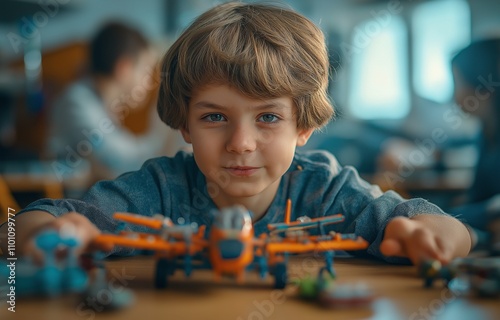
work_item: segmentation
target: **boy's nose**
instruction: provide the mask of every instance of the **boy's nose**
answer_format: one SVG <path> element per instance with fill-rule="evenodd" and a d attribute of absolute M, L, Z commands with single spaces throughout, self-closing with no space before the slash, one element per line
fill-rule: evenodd
<path fill-rule="evenodd" d="M 256 138 L 257 133 L 253 130 L 243 125 L 238 125 L 233 126 L 232 130 L 229 130 L 228 135 L 226 146 L 227 151 L 230 152 L 241 154 L 254 151 L 256 148 L 257 143 Z"/>

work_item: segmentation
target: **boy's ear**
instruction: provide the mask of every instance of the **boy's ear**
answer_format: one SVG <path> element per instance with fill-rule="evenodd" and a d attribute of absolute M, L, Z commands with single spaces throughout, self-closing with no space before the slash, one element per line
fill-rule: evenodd
<path fill-rule="evenodd" d="M 187 143 L 191 143 L 191 139 L 190 137 L 189 130 L 186 128 L 183 128 L 179 129 L 182 135 L 185 142 Z"/>
<path fill-rule="evenodd" d="M 298 146 L 304 146 L 307 142 L 314 131 L 316 129 L 312 128 L 309 128 L 311 129 L 305 129 L 299 130 L 298 134 L 297 145 Z"/>

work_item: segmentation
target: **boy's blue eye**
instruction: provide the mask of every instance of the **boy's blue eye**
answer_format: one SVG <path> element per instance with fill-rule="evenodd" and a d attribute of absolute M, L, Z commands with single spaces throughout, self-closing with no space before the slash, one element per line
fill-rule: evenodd
<path fill-rule="evenodd" d="M 217 122 L 224 121 L 225 119 L 223 115 L 219 114 L 209 114 L 202 119 L 204 119 L 211 122 Z"/>
<path fill-rule="evenodd" d="M 264 114 L 258 119 L 263 122 L 270 123 L 276 122 L 280 119 L 275 115 L 271 114 Z"/>

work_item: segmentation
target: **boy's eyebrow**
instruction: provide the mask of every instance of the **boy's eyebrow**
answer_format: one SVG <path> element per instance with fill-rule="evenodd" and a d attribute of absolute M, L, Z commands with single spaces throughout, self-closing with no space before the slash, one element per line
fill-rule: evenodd
<path fill-rule="evenodd" d="M 285 109 L 288 107 L 283 104 L 279 102 L 269 102 L 271 103 L 267 103 L 260 105 L 249 107 L 252 109 L 258 110 L 265 109 Z M 194 104 L 193 107 L 202 109 L 203 108 L 222 110 L 228 109 L 228 107 L 216 104 L 216 103 L 208 102 L 204 101 L 201 101 Z"/>

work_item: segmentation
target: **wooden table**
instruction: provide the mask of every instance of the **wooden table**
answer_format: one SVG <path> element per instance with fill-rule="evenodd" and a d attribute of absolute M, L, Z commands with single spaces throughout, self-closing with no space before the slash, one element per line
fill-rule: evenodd
<path fill-rule="evenodd" d="M 229 319 L 233 320 L 302 319 L 379 319 L 383 320 L 402 319 L 414 320 L 431 319 L 470 319 L 475 320 L 500 318 L 500 299 L 487 300 L 483 299 L 458 297 L 437 283 L 433 289 L 425 289 L 422 285 L 422 280 L 416 277 L 416 268 L 409 266 L 394 266 L 371 261 L 348 258 L 336 258 L 335 265 L 339 282 L 361 282 L 369 286 L 376 294 L 377 298 L 371 307 L 362 309 L 349 309 L 339 310 L 325 309 L 313 303 L 298 299 L 294 287 L 290 286 L 283 290 L 272 289 L 272 276 L 262 282 L 255 273 L 248 273 L 245 284 L 240 285 L 227 278 L 218 283 L 213 283 L 211 271 L 195 271 L 191 278 L 186 278 L 182 272 L 178 271 L 171 280 L 169 288 L 164 290 L 153 289 L 153 280 L 154 261 L 150 256 L 108 260 L 106 266 L 109 272 L 108 284 L 109 290 L 101 293 L 101 300 L 109 299 L 113 293 L 126 288 L 133 290 L 135 294 L 135 302 L 127 308 L 111 312 L 97 312 L 80 304 L 82 300 L 77 300 L 75 296 L 66 296 L 54 299 L 18 299 L 15 314 L 7 311 L 7 304 L 1 303 L 0 319 L 127 319 L 142 320 L 165 319 Z M 309 273 L 315 274 L 322 261 L 310 256 L 292 258 L 289 267 L 289 278 L 303 276 Z"/>

